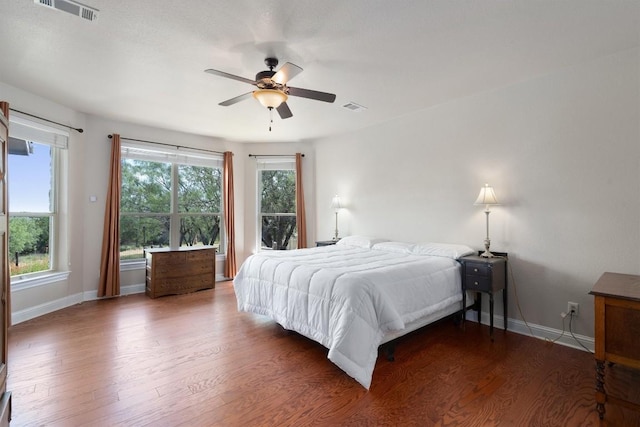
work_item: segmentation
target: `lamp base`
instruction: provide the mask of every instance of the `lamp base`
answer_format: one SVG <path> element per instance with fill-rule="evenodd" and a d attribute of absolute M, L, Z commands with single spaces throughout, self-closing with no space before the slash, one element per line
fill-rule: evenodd
<path fill-rule="evenodd" d="M 496 256 L 490 252 L 491 251 L 486 250 L 479 256 L 486 258 L 492 258 Z"/>
<path fill-rule="evenodd" d="M 484 241 L 484 243 L 485 251 L 479 256 L 486 258 L 492 258 L 496 256 L 492 254 L 489 249 L 490 247 L 490 240 L 488 236 Z"/>

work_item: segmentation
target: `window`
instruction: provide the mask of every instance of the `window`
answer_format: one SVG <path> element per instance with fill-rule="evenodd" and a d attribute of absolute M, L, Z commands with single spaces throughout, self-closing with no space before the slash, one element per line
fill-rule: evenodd
<path fill-rule="evenodd" d="M 195 150 L 184 149 L 160 148 L 154 146 L 122 142 L 122 175 L 120 233 L 120 261 L 142 259 L 144 247 L 176 247 L 206 245 L 218 246 L 218 252 L 224 252 L 222 233 L 222 157 Z"/>
<path fill-rule="evenodd" d="M 258 178 L 258 235 L 260 239 L 259 245 L 260 249 L 276 249 L 280 250 L 297 248 L 296 205 L 296 187 L 295 158 L 257 158 Z"/>
<path fill-rule="evenodd" d="M 68 136 L 65 132 L 18 117 L 11 116 L 10 135 L 8 147 L 9 224 L 9 244 L 10 276 L 21 279 L 40 276 L 44 273 L 60 270 L 59 265 L 65 265 L 60 254 L 65 252 L 62 247 L 60 216 L 59 211 L 61 190 L 65 188 L 61 165 L 66 162 Z"/>

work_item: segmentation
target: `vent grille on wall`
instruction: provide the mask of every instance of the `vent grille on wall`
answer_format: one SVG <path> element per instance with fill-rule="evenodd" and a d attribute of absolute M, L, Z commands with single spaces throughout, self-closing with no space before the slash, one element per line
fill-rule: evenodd
<path fill-rule="evenodd" d="M 99 10 L 82 4 L 72 0 L 34 0 L 34 3 L 53 9 L 65 12 L 92 22 L 97 19 Z"/>
<path fill-rule="evenodd" d="M 361 105 L 354 102 L 350 102 L 344 105 L 343 106 L 343 107 L 349 110 L 356 112 L 358 112 L 366 110 L 367 108 Z"/>

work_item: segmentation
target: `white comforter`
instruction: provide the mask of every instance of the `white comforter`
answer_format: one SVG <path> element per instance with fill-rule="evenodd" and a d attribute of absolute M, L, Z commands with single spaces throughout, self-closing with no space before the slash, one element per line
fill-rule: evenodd
<path fill-rule="evenodd" d="M 239 310 L 268 316 L 287 329 L 293 330 L 320 343 L 329 349 L 328 358 L 366 388 L 370 386 L 379 346 L 385 333 L 403 329 L 407 323 L 462 300 L 459 265 L 456 260 L 444 257 L 395 253 L 344 245 L 337 245 L 290 251 L 266 251 L 250 256 L 243 264 L 233 283 Z"/>

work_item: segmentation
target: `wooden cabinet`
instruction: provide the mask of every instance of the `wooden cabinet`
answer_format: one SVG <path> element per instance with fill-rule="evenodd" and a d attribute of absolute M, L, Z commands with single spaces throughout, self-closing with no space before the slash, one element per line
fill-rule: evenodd
<path fill-rule="evenodd" d="M 507 291 L 506 254 L 502 253 L 500 257 L 486 258 L 479 256 L 467 256 L 460 258 L 462 266 L 463 313 L 462 320 L 464 323 L 466 308 L 466 295 L 467 291 L 477 292 L 476 306 L 478 313 L 478 322 L 480 322 L 481 297 L 481 293 L 487 293 L 490 298 L 489 311 L 490 309 L 490 333 L 491 339 L 493 339 L 494 309 L 494 293 L 502 290 L 504 319 L 504 330 L 507 330 L 507 323 L 508 319 L 507 310 Z"/>
<path fill-rule="evenodd" d="M 161 248 L 145 250 L 146 266 L 146 294 L 152 298 L 167 295 L 182 294 L 204 289 L 211 289 L 215 287 L 215 247 L 189 247 L 177 249 Z"/>
<path fill-rule="evenodd" d="M 640 369 L 640 276 L 605 272 L 599 279 L 590 293 L 595 296 L 595 349 L 596 371 L 596 405 L 600 418 L 604 418 L 605 410 L 605 403 L 609 402 L 638 411 L 640 411 L 640 405 L 636 402 L 631 402 L 619 396 L 612 396 L 607 390 L 605 383 L 609 374 L 604 370 L 608 361 L 609 370 L 615 369 L 615 365 L 622 365 L 636 370 Z"/>
<path fill-rule="evenodd" d="M 10 295 L 9 291 L 10 279 L 8 244 L 8 213 L 7 182 L 8 130 L 9 104 L 5 102 L 0 102 L 0 399 L 0 426 L 8 425 L 11 418 L 11 393 L 6 391 L 7 385 L 8 340 L 8 327 L 10 323 Z"/>

